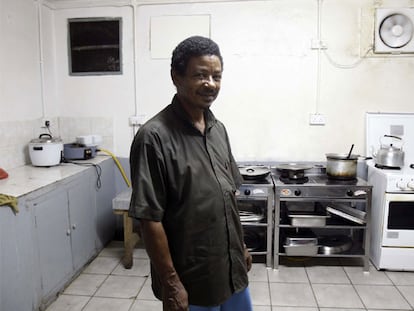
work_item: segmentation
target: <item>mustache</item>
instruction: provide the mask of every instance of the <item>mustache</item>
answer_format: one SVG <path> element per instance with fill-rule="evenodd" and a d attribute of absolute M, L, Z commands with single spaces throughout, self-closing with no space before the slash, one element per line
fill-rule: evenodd
<path fill-rule="evenodd" d="M 206 88 L 202 90 L 199 93 L 200 95 L 207 96 L 217 95 L 218 93 L 219 92 L 215 89 L 210 88 Z"/>

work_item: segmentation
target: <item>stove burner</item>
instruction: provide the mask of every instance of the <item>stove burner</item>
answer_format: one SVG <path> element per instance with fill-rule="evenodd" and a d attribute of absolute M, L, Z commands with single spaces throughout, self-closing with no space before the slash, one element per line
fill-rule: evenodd
<path fill-rule="evenodd" d="M 310 179 L 306 176 L 304 176 L 300 178 L 292 178 L 281 176 L 279 178 L 280 182 L 281 181 L 285 184 L 303 184 L 308 182 L 309 180 Z"/>
<path fill-rule="evenodd" d="M 402 168 L 398 167 L 385 166 L 383 165 L 375 164 L 375 167 L 381 169 L 397 170 L 402 170 L 400 169 Z"/>

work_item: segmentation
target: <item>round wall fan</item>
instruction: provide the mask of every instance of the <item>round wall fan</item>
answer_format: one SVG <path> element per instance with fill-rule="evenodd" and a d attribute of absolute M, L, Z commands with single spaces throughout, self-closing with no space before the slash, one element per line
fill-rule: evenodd
<path fill-rule="evenodd" d="M 375 52 L 380 53 L 410 53 L 414 52 L 414 9 L 408 8 L 404 8 L 400 9 L 377 9 L 376 19 L 375 40 Z"/>

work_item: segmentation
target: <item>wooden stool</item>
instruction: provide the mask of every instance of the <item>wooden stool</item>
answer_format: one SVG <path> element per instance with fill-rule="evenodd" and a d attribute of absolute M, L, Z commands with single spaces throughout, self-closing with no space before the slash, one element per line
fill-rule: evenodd
<path fill-rule="evenodd" d="M 140 239 L 138 234 L 133 231 L 133 219 L 130 217 L 128 215 L 129 206 L 131 194 L 132 189 L 127 189 L 126 191 L 122 192 L 115 197 L 112 202 L 113 210 L 114 214 L 122 215 L 123 219 L 124 242 L 124 246 L 125 250 L 124 255 L 122 259 L 122 263 L 126 269 L 131 269 L 133 265 L 133 251 L 136 245 Z"/>

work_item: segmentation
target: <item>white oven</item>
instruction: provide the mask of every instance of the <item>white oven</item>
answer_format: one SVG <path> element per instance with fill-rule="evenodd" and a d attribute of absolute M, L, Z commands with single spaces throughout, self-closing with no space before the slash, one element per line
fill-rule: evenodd
<path fill-rule="evenodd" d="M 368 166 L 367 179 L 368 183 L 372 185 L 371 230 L 370 257 L 371 261 L 377 269 L 404 271 L 414 271 L 414 170 L 412 165 L 414 161 L 414 114 L 382 113 L 374 114 L 368 112 L 366 120 L 366 152 L 369 157 L 372 151 L 380 148 L 380 137 L 387 135 L 393 135 L 401 137 L 404 142 L 405 162 L 401 168 L 375 166 L 375 159 L 367 162 Z"/>
<path fill-rule="evenodd" d="M 386 193 L 384 199 L 384 215 L 383 222 L 382 243 L 383 247 L 410 247 L 414 248 L 414 193 L 409 194 L 407 193 Z"/>

